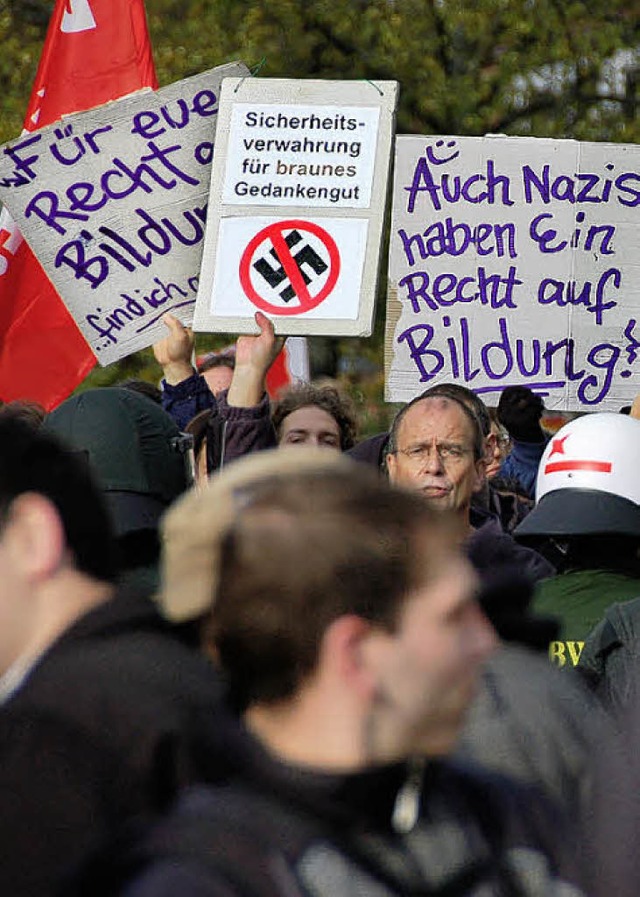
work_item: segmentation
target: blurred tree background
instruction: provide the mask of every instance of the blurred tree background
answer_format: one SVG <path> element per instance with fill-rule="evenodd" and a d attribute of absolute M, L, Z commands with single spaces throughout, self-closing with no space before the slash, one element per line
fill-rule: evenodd
<path fill-rule="evenodd" d="M 400 87 L 397 133 L 476 135 L 488 133 L 635 143 L 640 136 L 640 11 L 639 0 L 467 0 L 270 0 L 269 4 L 246 0 L 145 0 L 159 83 L 163 85 L 239 58 L 264 77 L 398 79 Z M 18 135 L 52 7 L 52 0 L 0 0 L 0 89 L 2 100 L 0 143 Z M 336 373 L 351 381 L 368 431 L 386 424 L 386 412 L 380 409 L 385 266 L 383 257 L 375 334 L 368 340 L 312 340 L 316 373 Z M 111 383 L 130 375 L 156 381 L 159 373 L 148 350 L 89 376 L 87 385 Z M 206 349 L 229 343 L 229 336 L 198 336 L 198 347 Z"/>

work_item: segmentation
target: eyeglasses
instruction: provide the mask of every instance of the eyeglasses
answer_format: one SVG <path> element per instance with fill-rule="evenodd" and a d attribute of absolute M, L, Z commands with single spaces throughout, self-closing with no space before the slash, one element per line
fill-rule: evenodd
<path fill-rule="evenodd" d="M 495 436 L 495 440 L 498 445 L 502 447 L 506 446 L 511 442 L 511 438 L 507 430 L 503 426 L 492 423 L 491 431 L 491 435 Z"/>
<path fill-rule="evenodd" d="M 443 465 L 454 465 L 462 461 L 464 457 L 471 453 L 471 449 L 460 445 L 443 443 L 435 446 L 435 450 L 439 458 Z M 425 463 L 430 459 L 434 447 L 429 444 L 423 444 L 404 449 L 397 449 L 397 453 L 403 454 L 411 464 L 417 466 Z"/>

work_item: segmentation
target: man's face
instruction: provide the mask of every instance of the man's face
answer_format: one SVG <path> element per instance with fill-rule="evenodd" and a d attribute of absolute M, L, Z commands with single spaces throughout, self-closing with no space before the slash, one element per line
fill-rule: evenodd
<path fill-rule="evenodd" d="M 371 734 L 371 761 L 403 758 L 414 754 L 439 755 L 449 753 L 454 747 L 476 689 L 482 664 L 497 645 L 495 632 L 474 598 L 477 579 L 470 565 L 459 553 L 443 553 L 435 576 L 426 579 L 410 594 L 404 607 L 395 633 L 378 633 L 376 664 L 378 679 L 377 693 L 373 701 L 369 730 Z M 424 557 L 433 556 L 433 540 L 424 539 Z"/>
<path fill-rule="evenodd" d="M 435 508 L 468 514 L 472 494 L 483 484 L 483 461 L 476 461 L 473 452 L 474 439 L 473 426 L 458 403 L 442 397 L 434 397 L 421 400 L 407 412 L 400 424 L 397 441 L 398 447 L 396 452 L 387 456 L 387 468 L 392 482 L 421 492 Z"/>
<path fill-rule="evenodd" d="M 509 437 L 505 430 L 496 421 L 492 420 L 490 433 L 486 438 L 486 462 L 485 471 L 487 479 L 491 479 L 497 475 L 503 462 L 510 450 L 510 442 Z"/>
<path fill-rule="evenodd" d="M 306 406 L 293 411 L 282 420 L 279 445 L 303 445 L 330 448 L 340 450 L 341 446 L 341 436 L 338 423 L 329 413 L 316 406 Z"/>
<path fill-rule="evenodd" d="M 31 614 L 33 608 L 32 589 L 28 573 L 29 559 L 25 545 L 26 541 L 22 535 L 24 527 L 21 523 L 23 501 L 18 500 L 14 502 L 0 533 L 0 675 L 5 673 L 10 666 L 22 655 L 33 633 L 33 622 Z"/>

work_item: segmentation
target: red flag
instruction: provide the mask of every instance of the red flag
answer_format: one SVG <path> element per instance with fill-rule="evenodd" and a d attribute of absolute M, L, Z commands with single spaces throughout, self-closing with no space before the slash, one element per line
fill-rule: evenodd
<path fill-rule="evenodd" d="M 289 337 L 285 342 L 282 349 L 273 362 L 266 376 L 266 388 L 270 398 L 276 398 L 287 387 L 297 382 L 309 382 L 309 360 L 308 345 L 306 337 Z"/>
<path fill-rule="evenodd" d="M 87 110 L 145 87 L 157 87 L 143 0 L 56 0 L 26 115 L 24 129 L 30 131 L 57 121 L 62 115 Z M 0 218 L 0 399 L 32 399 L 50 410 L 66 398 L 95 365 L 96 359 L 51 283 L 8 214 L 4 209 Z"/>

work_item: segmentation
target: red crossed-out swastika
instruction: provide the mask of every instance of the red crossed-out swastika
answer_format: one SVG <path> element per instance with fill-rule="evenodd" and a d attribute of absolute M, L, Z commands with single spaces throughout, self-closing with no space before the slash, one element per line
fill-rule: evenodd
<path fill-rule="evenodd" d="M 260 230 L 251 240 L 244 251 L 240 261 L 239 274 L 243 290 L 252 303 L 263 311 L 277 315 L 299 315 L 319 306 L 330 294 L 335 286 L 340 272 L 340 255 L 334 240 L 326 230 L 313 222 L 295 219 L 274 223 Z M 286 305 L 277 304 L 273 299 L 272 290 L 287 280 L 289 285 L 279 294 Z M 264 280 L 264 290 L 258 291 L 252 279 L 252 269 L 258 272 Z M 304 234 L 310 234 L 317 239 L 321 254 L 303 241 Z M 271 268 L 268 262 L 260 256 L 267 251 L 280 266 L 276 269 Z M 312 277 L 304 270 L 303 265 L 318 276 L 318 288 L 314 291 Z M 293 254 L 292 248 L 301 241 L 304 245 Z"/>

